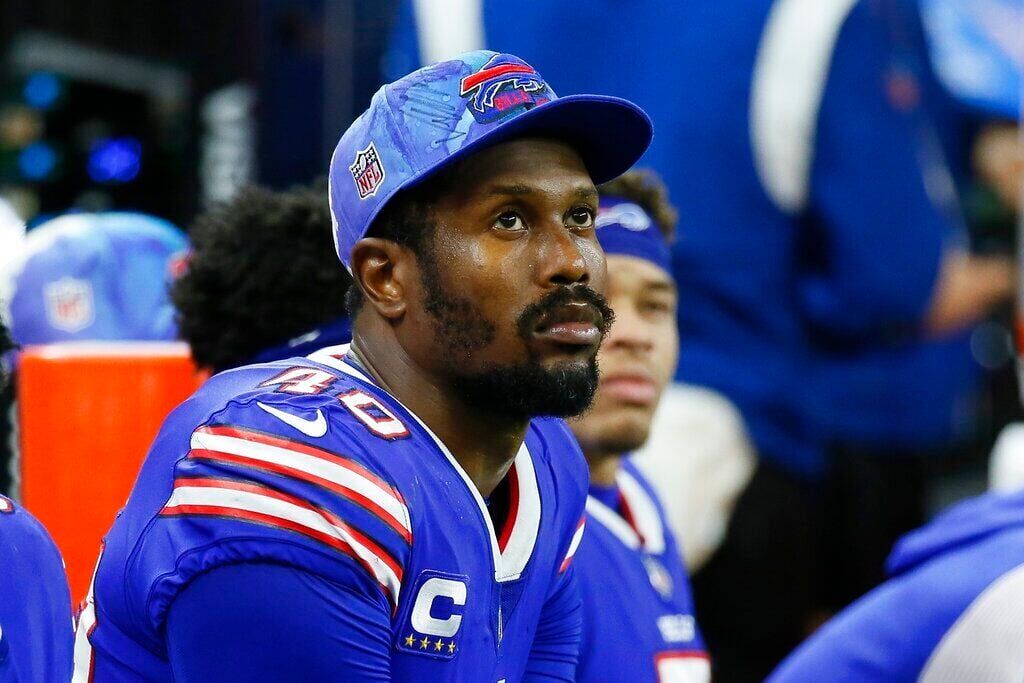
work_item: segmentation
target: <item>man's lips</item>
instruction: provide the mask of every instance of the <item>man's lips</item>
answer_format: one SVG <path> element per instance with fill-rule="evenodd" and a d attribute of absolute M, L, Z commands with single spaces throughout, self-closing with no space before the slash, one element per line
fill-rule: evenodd
<path fill-rule="evenodd" d="M 602 320 L 601 312 L 589 304 L 575 303 L 561 306 L 542 317 L 533 334 L 536 338 L 556 343 L 584 347 L 596 346 L 600 343 L 602 335 L 600 327 Z"/>
<path fill-rule="evenodd" d="M 641 374 L 625 373 L 607 375 L 601 378 L 600 385 L 600 390 L 604 395 L 624 403 L 648 406 L 657 402 L 658 392 L 655 382 L 648 376 Z"/>

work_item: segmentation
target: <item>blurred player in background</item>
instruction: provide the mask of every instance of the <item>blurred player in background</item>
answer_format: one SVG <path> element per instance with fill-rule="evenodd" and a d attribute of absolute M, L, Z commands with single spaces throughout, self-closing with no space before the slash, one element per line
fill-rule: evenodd
<path fill-rule="evenodd" d="M 677 360 L 679 341 L 675 325 L 676 289 L 671 274 L 669 245 L 677 218 L 662 184 L 651 172 L 632 171 L 602 186 L 596 232 L 608 262 L 608 299 L 616 314 L 616 323 L 602 344 L 598 357 L 602 373 L 593 408 L 570 424 L 590 465 L 591 481 L 587 502 L 588 526 L 575 560 L 583 599 L 583 630 L 577 681 L 710 681 L 710 667 L 696 623 L 688 579 L 676 541 L 653 487 L 631 461 L 630 454 L 645 443 L 660 396 L 670 380 Z"/>
<path fill-rule="evenodd" d="M 255 187 L 242 188 L 231 201 L 216 206 L 198 216 L 190 231 L 192 249 L 187 269 L 171 290 L 181 338 L 188 342 L 197 365 L 218 372 L 241 365 L 303 355 L 322 347 L 350 341 L 350 326 L 343 299 L 353 280 L 346 270 L 339 268 L 333 249 L 331 218 L 325 180 L 281 192 Z"/>
<path fill-rule="evenodd" d="M 91 595 L 80 617 L 75 667 L 98 680 L 305 680 L 573 681 L 581 622 L 572 559 L 580 540 L 587 479 L 583 455 L 563 422 L 533 416 L 578 414 L 590 403 L 597 385 L 596 352 L 613 316 L 602 295 L 606 265 L 594 233 L 598 183 L 629 169 L 650 143 L 650 123 L 643 111 L 620 99 L 598 96 L 557 97 L 534 69 L 513 55 L 476 51 L 426 68 L 383 87 L 338 143 L 331 166 L 330 192 L 336 252 L 358 285 L 346 297 L 355 335 L 352 346 L 328 347 L 303 358 L 241 368 L 216 375 L 169 417 L 151 449 L 130 499 L 105 540 Z"/>
<path fill-rule="evenodd" d="M 773 683 L 814 683 L 825 680 L 872 683 L 919 680 L 925 683 L 972 681 L 991 683 L 1018 683 L 1024 676 L 1024 614 L 1020 607 L 1024 602 L 1024 490 L 1011 493 L 992 493 L 964 502 L 899 541 L 887 564 L 890 580 L 860 599 L 814 633 L 767 679 Z"/>
<path fill-rule="evenodd" d="M 23 508 L 10 499 L 0 495 L 0 683 L 66 682 L 71 679 L 73 636 L 71 600 L 60 552 L 42 525 Z M 6 326 L 0 320 L 0 357 L 13 350 L 14 346 Z M 0 388 L 8 381 L 6 374 L 0 365 Z"/>

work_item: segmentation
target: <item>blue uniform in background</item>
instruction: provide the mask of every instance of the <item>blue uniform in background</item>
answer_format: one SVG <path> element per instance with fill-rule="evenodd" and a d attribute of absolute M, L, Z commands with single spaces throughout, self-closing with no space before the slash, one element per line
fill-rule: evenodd
<path fill-rule="evenodd" d="M 950 681 L 1018 682 L 1024 678 L 1024 611 L 1024 493 L 990 494 L 960 504 L 925 527 L 902 538 L 889 560 L 890 579 L 827 623 L 781 665 L 768 680 L 772 683 L 816 683 L 823 680 L 874 683 L 918 680 L 927 683 Z"/>
<path fill-rule="evenodd" d="M 591 486 L 587 502 L 587 528 L 575 562 L 583 603 L 583 635 L 577 681 L 584 683 L 623 681 L 661 683 L 702 683 L 710 680 L 710 665 L 695 618 L 689 583 L 676 540 L 666 522 L 664 511 L 649 483 L 630 461 L 623 459 L 614 487 Z"/>
<path fill-rule="evenodd" d="M 73 637 L 71 600 L 62 558 L 55 544 L 41 524 L 24 509 L 6 497 L 0 496 L 0 683 L 65 683 L 71 679 Z"/>
<path fill-rule="evenodd" d="M 579 596 L 570 560 L 581 537 L 587 477 L 585 462 L 565 424 L 555 419 L 534 419 L 510 472 L 491 498 L 504 497 L 507 512 L 495 527 L 484 500 L 448 451 L 420 421 L 346 359 L 346 347 L 328 347 L 308 356 L 221 372 L 171 414 L 154 443 L 129 500 L 106 537 L 93 588 L 79 622 L 76 668 L 96 681 L 317 680 L 380 681 L 572 681 L 575 671 L 580 625 Z"/>

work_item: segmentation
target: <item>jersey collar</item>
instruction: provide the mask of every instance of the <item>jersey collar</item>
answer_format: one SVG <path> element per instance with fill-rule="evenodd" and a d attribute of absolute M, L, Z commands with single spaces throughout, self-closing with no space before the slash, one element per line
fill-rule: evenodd
<path fill-rule="evenodd" d="M 588 516 L 597 521 L 629 548 L 657 555 L 665 552 L 665 534 L 660 514 L 656 503 L 634 476 L 621 467 L 616 474 L 616 482 L 621 496 L 623 513 L 614 510 L 592 496 L 588 496 L 586 506 Z"/>
<path fill-rule="evenodd" d="M 520 578 L 532 555 L 539 533 L 541 514 L 541 504 L 538 481 L 532 457 L 525 443 L 521 445 L 516 457 L 507 475 L 511 491 L 508 516 L 500 538 L 496 533 L 486 504 L 478 489 L 446 446 L 420 418 L 393 396 L 387 394 L 397 403 L 422 427 L 459 476 L 477 504 L 478 511 L 488 532 L 497 582 L 513 581 Z M 373 386 L 383 392 L 388 393 L 376 384 L 363 369 L 347 357 L 349 344 L 320 349 L 306 357 L 311 361 L 333 368 Z"/>

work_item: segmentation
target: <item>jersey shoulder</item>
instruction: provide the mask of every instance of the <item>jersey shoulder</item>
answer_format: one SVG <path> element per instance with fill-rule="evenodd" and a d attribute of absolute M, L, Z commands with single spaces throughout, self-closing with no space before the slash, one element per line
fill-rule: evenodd
<path fill-rule="evenodd" d="M 198 574 L 221 565 L 243 562 L 267 562 L 297 567 L 372 594 L 391 611 L 397 604 L 413 541 L 409 508 L 392 472 L 402 460 L 391 456 L 395 442 L 414 439 L 410 430 L 388 406 L 379 389 L 337 370 L 300 357 L 267 364 L 244 367 L 215 376 L 167 420 L 151 451 L 133 498 L 149 496 L 148 503 L 136 506 L 141 529 L 130 553 L 125 551 L 129 583 L 148 624 L 156 633 L 178 591 Z"/>

